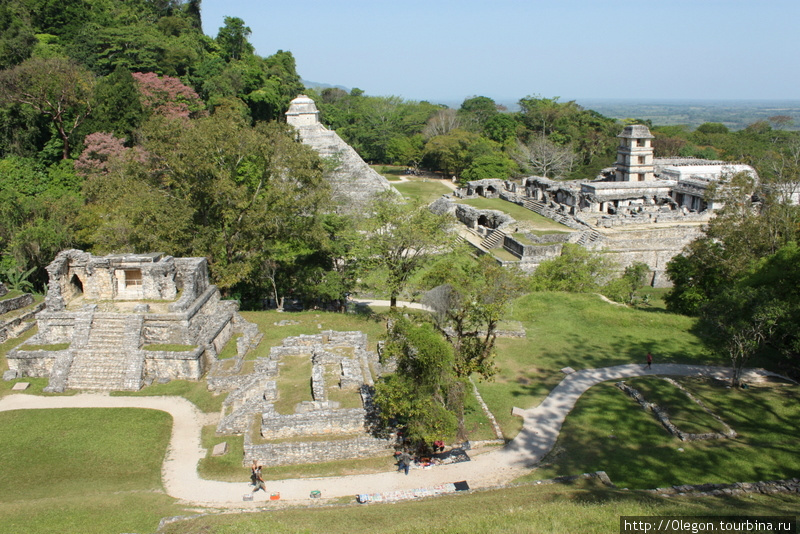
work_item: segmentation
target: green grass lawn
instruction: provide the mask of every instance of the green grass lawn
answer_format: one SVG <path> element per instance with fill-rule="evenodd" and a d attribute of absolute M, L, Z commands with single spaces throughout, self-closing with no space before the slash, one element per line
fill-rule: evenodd
<path fill-rule="evenodd" d="M 119 391 L 111 392 L 111 396 L 179 396 L 184 398 L 195 404 L 200 410 L 206 413 L 215 413 L 221 410 L 222 404 L 225 399 L 225 395 L 216 395 L 208 390 L 206 383 L 202 381 L 178 380 L 172 380 L 166 383 L 153 383 L 152 385 L 144 387 L 138 391 Z"/>
<path fill-rule="evenodd" d="M 489 250 L 491 254 L 500 260 L 507 262 L 519 261 L 519 258 L 513 254 L 502 248 L 497 248 Z"/>
<path fill-rule="evenodd" d="M 557 533 L 606 534 L 619 531 L 620 515 L 638 516 L 761 515 L 795 515 L 800 503 L 800 495 L 691 498 L 687 497 L 661 498 L 647 493 L 607 489 L 590 480 L 569 485 L 523 485 L 500 490 L 482 491 L 407 502 L 280 510 L 238 515 L 224 514 L 210 515 L 170 524 L 162 530 L 162 534 L 241 534 L 259 532 L 348 534 L 366 532 L 378 534 L 401 533 L 444 534 L 480 534 L 497 533 L 510 534 Z"/>
<path fill-rule="evenodd" d="M 278 399 L 274 404 L 276 412 L 280 414 L 290 415 L 295 413 L 295 406 L 300 402 L 313 400 L 310 381 L 312 370 L 311 356 L 310 351 L 308 354 L 292 355 L 285 355 L 281 357 L 279 375 L 277 379 Z"/>
<path fill-rule="evenodd" d="M 390 181 L 396 181 L 401 179 L 401 176 L 406 174 L 407 167 L 402 166 L 388 165 L 370 165 L 371 168 L 377 172 L 382 175 Z"/>
<path fill-rule="evenodd" d="M 724 425 L 707 412 L 697 403 L 692 400 L 685 392 L 666 381 L 658 378 L 648 377 L 625 380 L 627 385 L 639 391 L 646 401 L 657 405 L 666 412 L 671 422 L 682 432 L 695 434 L 712 433 L 721 433 L 726 430 Z"/>
<path fill-rule="evenodd" d="M 0 495 L 0 532 L 154 532 L 159 518 L 186 513 L 160 489 L 160 468 L 170 429 L 169 416 L 160 412 L 130 409 L 126 412 L 110 410 L 57 410 L 0 414 Z M 737 439 L 684 443 L 666 433 L 656 420 L 610 383 L 596 386 L 583 396 L 563 427 L 561 439 L 544 466 L 526 478 L 530 479 L 603 470 L 621 487 L 646 488 L 682 483 L 748 481 L 800 476 L 796 442 L 800 412 L 797 386 L 731 390 L 722 385 L 682 379 L 687 388 L 740 434 Z M 663 499 L 634 491 L 616 491 L 594 486 L 523 486 L 409 503 L 350 507 L 275 511 L 265 514 L 211 516 L 166 526 L 164 533 L 283 532 L 607 532 L 618 528 L 618 515 L 695 515 L 708 513 L 795 514 L 800 501 L 797 496 L 753 496 L 737 498 Z M 699 339 L 692 333 L 694 319 L 665 312 L 660 290 L 653 290 L 650 304 L 636 309 L 609 305 L 593 294 L 535 293 L 516 300 L 509 318 L 523 324 L 527 339 L 498 339 L 498 373 L 493 381 L 477 384 L 508 438 L 517 434 L 521 421 L 509 415 L 512 407 L 533 408 L 564 376 L 559 370 L 567 365 L 577 369 L 643 362 L 647 350 L 653 351 L 656 362 L 727 364 L 707 356 Z M 359 330 L 367 333 L 371 351 L 385 329 L 385 318 L 376 314 L 340 314 L 311 311 L 297 313 L 243 312 L 264 334 L 264 340 L 249 358 L 265 355 L 286 337 L 329 330 Z M 322 464 L 265 469 L 267 479 L 386 471 L 393 467 L 389 456 Z M 230 451 L 223 457 L 204 459 L 198 469 L 205 478 L 247 481 L 248 470 L 241 466 L 241 437 L 215 436 L 213 427 L 206 427 L 203 436 L 204 447 L 228 440 Z M 184 396 L 207 412 L 219 411 L 225 395 L 213 396 L 202 382 L 176 381 L 152 385 L 135 394 Z M 698 418 L 672 387 L 635 380 L 647 394 L 678 407 L 676 424 L 697 424 Z M 493 438 L 490 426 L 474 398 L 467 399 L 467 429 L 472 440 Z M 0 357 L 36 332 L 0 345 Z M 48 379 L 23 379 L 32 383 L 31 392 L 40 394 Z M 0 396 L 8 393 L 13 382 L 0 382 Z M 299 324 L 279 327 L 272 323 L 287 319 Z M 5 358 L 0 358 L 0 369 L 8 368 Z M 303 389 L 310 391 L 307 373 Z M 90 435 L 77 430 L 91 428 Z"/>
<path fill-rule="evenodd" d="M 520 223 L 524 222 L 529 223 L 536 229 L 542 230 L 546 230 L 550 233 L 559 232 L 572 232 L 573 230 L 550 219 L 542 216 L 517 204 L 497 198 L 488 199 L 486 198 L 474 198 L 476 199 L 459 200 L 459 203 L 465 204 L 480 209 L 488 209 L 501 211 L 509 215 Z"/>
<path fill-rule="evenodd" d="M 594 387 L 584 394 L 566 420 L 555 448 L 543 463 L 544 467 L 532 473 L 526 479 L 538 478 L 600 470 L 606 471 L 613 482 L 621 487 L 642 489 L 684 484 L 748 482 L 800 477 L 800 457 L 797 453 L 797 436 L 800 431 L 800 386 L 754 387 L 746 390 L 730 389 L 722 382 L 680 378 L 680 382 L 737 432 L 738 438 L 684 442 L 668 433 L 652 414 L 641 409 L 638 403 L 609 382 Z"/>
<path fill-rule="evenodd" d="M 174 500 L 164 494 L 160 478 L 161 466 L 171 431 L 172 420 L 169 414 L 154 410 L 126 409 L 58 409 L 54 410 L 23 410 L 0 413 L 0 466 L 0 530 L 7 532 L 65 533 L 154 532 L 161 517 L 183 513 Z"/>
<path fill-rule="evenodd" d="M 725 361 L 707 355 L 699 339 L 690 332 L 696 319 L 668 313 L 658 308 L 636 309 L 608 304 L 595 295 L 541 292 L 527 295 L 515 301 L 510 318 L 521 322 L 527 333 L 526 339 L 500 338 L 497 343 L 497 364 L 499 371 L 492 382 L 483 382 L 479 386 L 482 395 L 499 422 L 507 438 L 513 438 L 521 427 L 521 419 L 511 416 L 511 407 L 530 408 L 536 406 L 563 378 L 560 368 L 571 367 L 577 370 L 631 363 L 643 363 L 647 352 L 652 351 L 657 362 L 720 364 L 725 366 Z"/>
<path fill-rule="evenodd" d="M 389 180 L 394 188 L 398 190 L 404 197 L 414 202 L 424 204 L 429 204 L 443 195 L 451 193 L 452 189 L 442 183 L 442 180 L 419 176 L 407 176 L 405 181 L 401 181 L 401 176 L 405 175 L 406 167 L 399 166 L 379 165 L 372 165 L 372 168 Z"/>
<path fill-rule="evenodd" d="M 372 314 L 338 313 L 314 311 L 294 312 L 286 312 L 280 313 L 274 310 L 259 312 L 241 312 L 244 318 L 258 325 L 260 331 L 264 336 L 258 347 L 247 355 L 246 359 L 252 359 L 269 356 L 269 347 L 280 345 L 283 339 L 292 336 L 318 334 L 325 330 L 346 331 L 358 330 L 368 334 L 368 350 L 375 350 L 379 338 L 385 331 L 385 322 L 381 317 Z M 297 325 L 276 326 L 274 324 L 284 320 L 293 321 Z"/>

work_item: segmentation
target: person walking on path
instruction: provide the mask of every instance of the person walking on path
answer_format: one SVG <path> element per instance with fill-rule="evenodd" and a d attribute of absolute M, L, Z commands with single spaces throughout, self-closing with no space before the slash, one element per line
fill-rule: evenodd
<path fill-rule="evenodd" d="M 649 350 L 646 356 L 647 369 L 651 369 L 651 365 L 653 361 L 653 357 L 650 351 Z"/>
<path fill-rule="evenodd" d="M 261 467 L 254 459 L 251 469 L 251 479 L 253 482 L 254 489 L 251 491 L 254 493 L 260 490 L 266 491 L 265 483 L 261 475 Z"/>
<path fill-rule="evenodd" d="M 406 450 L 400 454 L 399 461 L 398 471 L 403 470 L 408 476 L 411 462 L 411 457 Z"/>

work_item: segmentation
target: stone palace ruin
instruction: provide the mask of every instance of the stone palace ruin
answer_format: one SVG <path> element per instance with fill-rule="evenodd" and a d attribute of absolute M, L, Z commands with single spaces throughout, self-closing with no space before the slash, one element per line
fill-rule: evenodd
<path fill-rule="evenodd" d="M 503 261 L 531 272 L 542 262 L 560 254 L 563 243 L 572 243 L 605 253 L 623 269 L 636 262 L 646 263 L 651 269 L 650 283 L 657 287 L 669 286 L 670 282 L 666 276 L 666 264 L 688 244 L 702 234 L 707 223 L 722 204 L 711 194 L 716 187 L 724 187 L 727 179 L 738 173 L 746 173 L 757 179 L 756 171 L 748 165 L 691 158 L 653 158 L 652 135 L 645 125 L 626 126 L 618 137 L 620 141 L 614 167 L 605 169 L 593 180 L 563 181 L 534 176 L 526 177 L 519 182 L 495 179 L 473 181 L 456 191 L 451 198 L 438 199 L 431 209 L 451 212 L 465 227 L 462 236 L 484 253 L 500 247 L 512 255 L 517 261 Z M 500 211 L 478 209 L 459 203 L 459 200 L 478 197 L 499 198 L 517 204 L 563 225 L 564 232 L 541 235 L 527 232 L 522 224 Z M 514 235 L 526 234 L 522 241 Z"/>
<path fill-rule="evenodd" d="M 216 286 L 209 284 L 206 258 L 174 258 L 160 253 L 146 254 L 122 254 L 99 257 L 74 249 L 61 252 L 47 268 L 49 279 L 45 310 L 37 315 L 38 333 L 24 345 L 8 353 L 9 368 L 22 376 L 49 377 L 47 391 L 60 392 L 68 389 L 137 390 L 154 380 L 199 379 L 235 332 L 243 334 L 238 342 L 240 352 L 245 350 L 258 339 L 257 327 L 245 321 L 238 313 L 238 304 L 233 301 L 222 301 Z M 36 350 L 25 350 L 30 345 L 36 346 Z"/>

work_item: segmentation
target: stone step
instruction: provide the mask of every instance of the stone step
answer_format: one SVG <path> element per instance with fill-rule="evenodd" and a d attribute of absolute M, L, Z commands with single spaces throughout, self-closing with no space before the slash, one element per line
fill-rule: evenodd
<path fill-rule="evenodd" d="M 138 389 L 140 384 L 133 387 L 127 383 L 128 372 L 131 366 L 127 354 L 118 350 L 107 351 L 87 349 L 73 351 L 74 355 L 67 382 L 67 387 L 73 389 L 90 389 L 113 390 Z"/>
<path fill-rule="evenodd" d="M 501 244 L 506 234 L 500 229 L 495 229 L 481 241 L 481 246 L 488 249 L 496 248 L 500 244 Z"/>

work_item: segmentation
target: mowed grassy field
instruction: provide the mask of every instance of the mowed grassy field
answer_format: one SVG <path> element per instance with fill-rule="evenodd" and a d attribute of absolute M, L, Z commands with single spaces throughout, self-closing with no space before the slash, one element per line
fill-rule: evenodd
<path fill-rule="evenodd" d="M 725 361 L 707 354 L 697 336 L 691 332 L 696 322 L 692 318 L 669 313 L 657 305 L 646 308 L 630 308 L 606 303 L 598 295 L 544 292 L 530 294 L 515 301 L 509 319 L 521 321 L 527 335 L 525 339 L 498 338 L 497 362 L 498 372 L 492 381 L 478 383 L 479 390 L 503 429 L 506 438 L 511 439 L 520 431 L 522 420 L 511 415 L 514 406 L 525 409 L 535 407 L 563 378 L 562 368 L 569 367 L 577 370 L 633 363 L 644 363 L 646 353 L 651 350 L 657 363 L 687 363 L 725 365 Z"/>
<path fill-rule="evenodd" d="M 390 505 L 355 505 L 351 499 L 339 506 L 238 515 L 216 515 L 174 523 L 161 530 L 166 533 L 336 532 L 616 532 L 620 515 L 796 514 L 800 498 L 786 495 L 718 498 L 662 498 L 634 490 L 681 483 L 765 480 L 800 476 L 800 460 L 795 444 L 800 418 L 797 385 L 731 390 L 717 384 L 681 381 L 739 433 L 739 439 L 686 445 L 669 435 L 631 399 L 607 383 L 589 390 L 565 423 L 558 444 L 542 468 L 531 472 L 517 487 Z M 159 474 L 171 423 L 168 414 L 130 409 L 122 410 L 61 410 L 0 413 L 0 496 L 0 532 L 155 532 L 161 517 L 191 514 L 162 491 Z M 535 407 L 563 377 L 559 370 L 567 365 L 577 369 L 641 362 L 650 349 L 658 362 L 727 364 L 706 354 L 693 330 L 694 320 L 664 312 L 656 292 L 650 308 L 632 309 L 610 305 L 596 296 L 538 292 L 516 300 L 509 318 L 523 323 L 527 338 L 498 340 L 498 372 L 492 381 L 477 384 L 508 439 L 516 434 L 522 422 L 510 415 L 511 407 Z M 246 312 L 247 319 L 258 323 L 266 337 L 253 356 L 265 355 L 286 336 L 315 333 L 325 329 L 365 331 L 372 349 L 386 326 L 381 315 L 358 314 Z M 212 413 L 223 399 L 206 392 L 202 383 L 178 381 L 148 387 L 139 394 L 173 394 L 189 397 Z M 631 491 L 614 490 L 585 482 L 574 485 L 534 485 L 530 480 L 600 470 L 606 470 L 614 483 Z M 269 478 L 355 473 L 353 463 L 335 465 L 286 467 Z M 240 479 L 240 457 L 201 464 L 203 476 L 220 479 Z M 474 408 L 473 439 L 488 437 Z M 364 461 L 363 471 L 386 469 L 386 461 Z M 205 447 L 219 440 L 210 426 L 204 433 Z M 651 385 L 651 393 L 669 399 L 672 393 Z M 12 382 L 0 382 L 0 395 L 9 394 Z M 35 379 L 34 393 L 39 393 L 47 380 Z M 0 346 L 2 355 L 20 339 Z M 275 326 L 285 318 L 299 324 Z M 4 357 L 0 369 L 8 368 Z"/>
<path fill-rule="evenodd" d="M 163 491 L 160 474 L 172 427 L 172 417 L 161 411 L 132 409 L 57 409 L 53 410 L 23 410 L 0 413 L 0 533 L 68 533 L 155 532 L 161 517 L 183 514 L 185 510 Z"/>
<path fill-rule="evenodd" d="M 308 533 L 347 534 L 366 532 L 378 534 L 488 534 L 492 533 L 515 534 L 547 533 L 566 534 L 606 534 L 620 531 L 620 516 L 678 516 L 685 517 L 707 515 L 794 516 L 800 504 L 800 495 L 759 495 L 740 497 L 676 497 L 667 499 L 643 492 L 607 489 L 592 481 L 581 481 L 574 484 L 539 485 L 528 484 L 497 490 L 473 492 L 409 502 L 364 505 L 354 504 L 331 507 L 316 507 L 234 515 L 223 514 L 200 517 L 170 524 L 161 531 L 165 534 L 197 534 Z"/>

